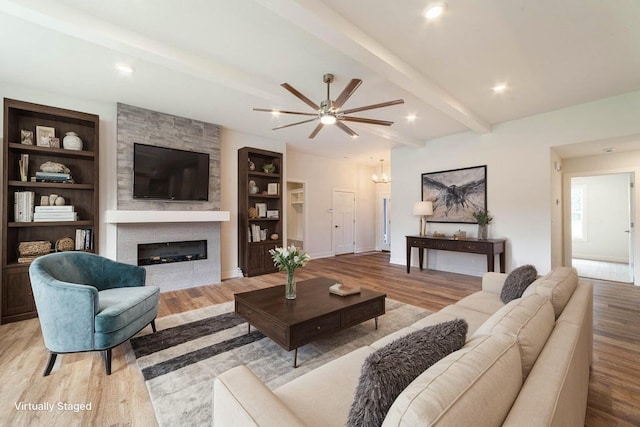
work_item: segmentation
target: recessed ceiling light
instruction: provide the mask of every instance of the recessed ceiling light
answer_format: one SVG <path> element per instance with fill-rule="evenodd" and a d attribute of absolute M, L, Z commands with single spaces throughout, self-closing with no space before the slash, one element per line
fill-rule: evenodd
<path fill-rule="evenodd" d="M 446 3 L 442 2 L 438 2 L 440 3 L 434 3 L 429 5 L 426 10 L 425 9 L 424 15 L 427 19 L 431 20 L 435 19 L 439 17 L 443 14 L 446 9 Z"/>
<path fill-rule="evenodd" d="M 602 150 L 606 153 L 611 153 L 615 151 L 615 148 L 613 147 L 607 147 Z"/>
<path fill-rule="evenodd" d="M 133 69 L 131 66 L 125 64 L 119 63 L 115 65 L 116 71 L 117 69 L 120 73 L 127 74 L 132 74 L 134 70 Z"/>
<path fill-rule="evenodd" d="M 416 120 L 417 116 L 415 114 L 411 114 L 406 116 L 407 121 L 412 122 Z"/>
<path fill-rule="evenodd" d="M 507 88 L 507 84 L 505 83 L 502 83 L 498 84 L 493 87 L 493 91 L 496 93 L 500 93 L 505 91 Z"/>
<path fill-rule="evenodd" d="M 280 114 L 280 112 L 279 111 L 275 111 L 275 110 L 271 112 L 272 114 L 272 116 L 279 116 Z"/>

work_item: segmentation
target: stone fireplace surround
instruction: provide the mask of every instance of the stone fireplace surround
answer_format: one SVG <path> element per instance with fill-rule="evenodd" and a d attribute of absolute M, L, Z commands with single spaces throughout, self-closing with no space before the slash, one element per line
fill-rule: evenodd
<path fill-rule="evenodd" d="M 152 243 L 187 240 L 207 240 L 207 259 L 185 262 L 144 266 L 147 272 L 147 284 L 159 286 L 161 292 L 221 282 L 220 241 L 220 221 L 229 221 L 229 211 L 220 211 L 221 200 L 220 179 L 220 129 L 217 125 L 118 103 L 117 108 L 117 209 L 105 212 L 105 223 L 116 225 L 116 256 L 118 261 L 130 264 L 137 265 L 137 244 L 142 243 Z M 208 153 L 210 157 L 208 202 L 177 202 L 153 200 L 134 200 L 132 193 L 133 167 L 133 143 L 138 143 Z"/>

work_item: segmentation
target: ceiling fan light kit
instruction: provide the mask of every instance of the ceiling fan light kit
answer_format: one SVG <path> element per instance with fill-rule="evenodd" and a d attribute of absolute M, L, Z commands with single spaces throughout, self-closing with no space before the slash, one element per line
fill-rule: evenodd
<path fill-rule="evenodd" d="M 312 116 L 312 118 L 276 127 L 273 130 L 281 129 L 318 120 L 319 122 L 308 138 L 314 138 L 325 125 L 335 125 L 340 129 L 355 139 L 358 135 L 355 131 L 342 122 L 353 122 L 386 126 L 391 126 L 393 122 L 389 121 L 350 116 L 347 114 L 401 104 L 405 101 L 401 99 L 340 111 L 344 104 L 353 94 L 358 87 L 362 84 L 362 80 L 358 79 L 352 79 L 336 99 L 332 100 L 330 94 L 330 85 L 334 80 L 334 74 L 327 73 L 323 75 L 323 81 L 327 86 L 327 97 L 318 105 L 286 82 L 280 85 L 317 112 L 313 113 L 257 108 L 253 111 L 268 112 L 275 114 L 290 114 L 308 116 Z"/>

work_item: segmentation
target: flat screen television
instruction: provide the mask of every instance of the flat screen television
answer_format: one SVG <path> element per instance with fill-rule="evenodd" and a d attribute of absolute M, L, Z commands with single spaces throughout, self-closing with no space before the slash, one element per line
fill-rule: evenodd
<path fill-rule="evenodd" d="M 208 201 L 209 173 L 209 154 L 134 143 L 134 160 L 133 199 L 151 199 L 185 201 Z"/>

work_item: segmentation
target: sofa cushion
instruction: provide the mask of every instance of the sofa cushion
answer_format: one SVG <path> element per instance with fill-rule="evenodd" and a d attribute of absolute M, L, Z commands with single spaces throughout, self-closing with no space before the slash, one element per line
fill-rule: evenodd
<path fill-rule="evenodd" d="M 465 307 L 491 315 L 504 306 L 504 304 L 500 298 L 500 295 L 493 292 L 485 291 L 478 291 L 462 299 L 455 304 L 455 306 L 460 306 Z"/>
<path fill-rule="evenodd" d="M 452 320 L 457 318 L 461 318 L 467 321 L 468 327 L 468 337 L 489 318 L 493 313 L 490 314 L 460 305 L 454 304 L 446 307 L 434 314 L 418 321 L 413 324 L 412 327 L 420 328 L 428 326 L 448 320 Z M 440 322 L 435 322 L 436 319 L 430 319 L 434 316 L 442 316 Z"/>
<path fill-rule="evenodd" d="M 158 286 L 140 286 L 138 287 L 114 288 L 98 292 L 99 297 L 98 306 L 98 312 L 95 317 L 95 333 L 110 333 L 121 329 L 136 322 L 141 317 L 158 306 L 160 292 Z M 147 323 L 138 325 L 138 330 L 146 325 Z"/>
<path fill-rule="evenodd" d="M 274 390 L 274 394 L 298 417 L 305 421 L 305 427 L 344 427 L 348 416 L 358 382 L 361 367 L 364 361 L 375 350 L 368 346 L 359 348 L 314 369 L 288 382 Z"/>
<path fill-rule="evenodd" d="M 537 277 L 537 269 L 532 265 L 524 265 L 517 268 L 510 273 L 509 273 L 504 282 L 500 295 L 501 300 L 506 304 L 515 299 L 520 298 L 526 289 Z"/>
<path fill-rule="evenodd" d="M 466 340 L 467 324 L 462 318 L 432 326 L 413 332 L 387 345 L 371 354 L 364 362 L 354 400 L 349 415 L 347 426 L 364 426 L 381 425 L 389 409 L 399 394 L 419 375 L 439 360 L 462 347 Z"/>
<path fill-rule="evenodd" d="M 496 333 L 503 333 L 515 337 L 521 350 L 523 378 L 526 378 L 537 359 L 554 327 L 555 321 L 553 308 L 551 304 L 545 297 L 538 295 L 531 296 L 514 300 L 506 305 L 492 316 L 476 331 L 474 335 L 486 335 Z"/>
<path fill-rule="evenodd" d="M 562 312 L 565 306 L 569 300 L 578 283 L 578 277 L 575 269 L 567 267 L 556 267 L 547 275 L 537 279 L 524 291 L 523 296 L 527 296 L 532 294 L 536 294 L 544 296 L 550 300 L 554 308 L 555 318 L 557 319 Z"/>
<path fill-rule="evenodd" d="M 397 426 L 417 426 L 436 425 L 440 427 L 469 426 L 480 427 L 501 425 L 508 413 L 519 392 L 522 385 L 520 350 L 514 338 L 503 334 L 494 334 L 474 337 L 461 349 L 444 358 L 425 371 L 408 386 L 396 399 L 390 409 L 382 427 Z"/>

